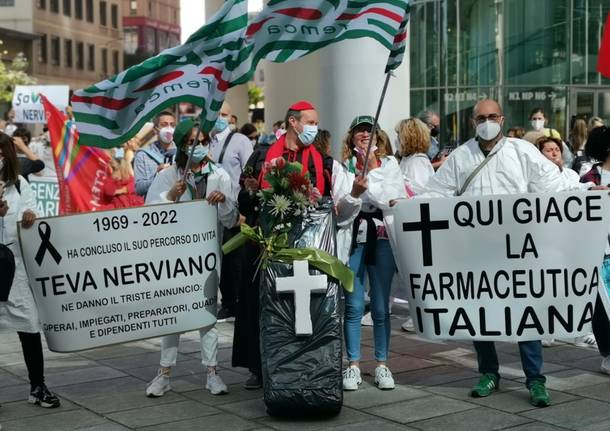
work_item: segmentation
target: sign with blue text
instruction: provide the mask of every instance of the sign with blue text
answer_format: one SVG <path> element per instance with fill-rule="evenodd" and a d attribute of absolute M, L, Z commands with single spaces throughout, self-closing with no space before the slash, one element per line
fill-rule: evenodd
<path fill-rule="evenodd" d="M 216 208 L 203 201 L 192 201 L 184 203 L 157 205 L 126 209 L 38 219 L 30 229 L 19 228 L 20 240 L 31 289 L 37 305 L 40 319 L 50 351 L 69 352 L 198 329 L 215 324 L 218 281 L 220 272 L 220 264 Z"/>
<path fill-rule="evenodd" d="M 610 198 L 606 192 L 575 192 L 571 193 L 510 195 L 460 198 L 415 199 L 399 202 L 393 211 L 391 231 L 395 257 L 408 297 L 415 326 L 422 335 L 430 339 L 460 339 L 520 341 L 554 338 L 572 338 L 589 332 L 597 293 L 605 289 L 600 271 L 609 227 Z"/>

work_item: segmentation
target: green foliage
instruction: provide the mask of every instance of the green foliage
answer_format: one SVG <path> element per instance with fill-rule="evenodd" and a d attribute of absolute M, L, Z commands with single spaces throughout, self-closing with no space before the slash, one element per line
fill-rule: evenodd
<path fill-rule="evenodd" d="M 0 51 L 0 101 L 9 103 L 12 101 L 14 89 L 16 85 L 26 85 L 35 84 L 36 80 L 27 74 L 28 62 L 23 53 L 18 53 L 11 62 L 7 65 L 4 60 L 2 51 Z"/>
<path fill-rule="evenodd" d="M 259 103 L 260 102 L 264 101 L 264 93 L 263 89 L 253 84 L 249 84 L 248 89 L 248 93 L 249 105 L 255 105 Z"/>

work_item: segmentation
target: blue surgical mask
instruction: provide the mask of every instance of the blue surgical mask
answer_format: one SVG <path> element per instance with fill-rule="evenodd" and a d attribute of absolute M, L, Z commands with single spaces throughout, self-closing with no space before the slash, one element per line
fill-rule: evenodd
<path fill-rule="evenodd" d="M 214 127 L 214 129 L 218 132 L 223 132 L 229 125 L 228 121 L 225 117 L 219 116 L 216 121 Z"/>
<path fill-rule="evenodd" d="M 304 125 L 303 132 L 299 133 L 298 138 L 303 145 L 308 146 L 312 144 L 318 132 L 318 125 L 310 125 L 306 124 L 308 125 Z"/>
<path fill-rule="evenodd" d="M 191 160 L 191 162 L 195 164 L 201 163 L 208 154 L 209 152 L 209 147 L 208 145 L 204 146 L 205 145 L 198 144 L 197 146 L 196 144 Z M 191 150 L 192 147 L 188 146 L 184 150 L 187 155 L 190 154 Z"/>

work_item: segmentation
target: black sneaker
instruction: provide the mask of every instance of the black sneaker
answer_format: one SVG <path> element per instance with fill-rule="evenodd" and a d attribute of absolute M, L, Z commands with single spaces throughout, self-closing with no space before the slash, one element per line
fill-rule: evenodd
<path fill-rule="evenodd" d="M 56 408 L 60 406 L 60 401 L 55 394 L 51 393 L 48 389 L 45 384 L 35 387 L 30 393 L 28 400 L 28 402 L 46 408 Z"/>
<path fill-rule="evenodd" d="M 244 385 L 244 388 L 248 390 L 253 390 L 260 389 L 262 386 L 262 381 L 260 376 L 254 373 L 251 373 L 250 376 Z"/>
<path fill-rule="evenodd" d="M 217 320 L 220 321 L 226 320 L 230 318 L 234 318 L 235 314 L 233 310 L 223 306 L 218 312 L 217 315 Z"/>

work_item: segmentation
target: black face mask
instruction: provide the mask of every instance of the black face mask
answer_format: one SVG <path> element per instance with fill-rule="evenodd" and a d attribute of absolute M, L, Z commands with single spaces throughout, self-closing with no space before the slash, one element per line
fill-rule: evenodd
<path fill-rule="evenodd" d="M 430 133 L 432 137 L 436 137 L 438 136 L 440 132 L 440 128 L 438 126 L 434 126 L 431 130 Z"/>

